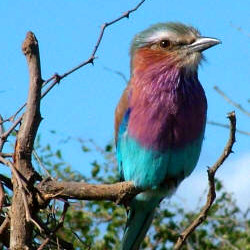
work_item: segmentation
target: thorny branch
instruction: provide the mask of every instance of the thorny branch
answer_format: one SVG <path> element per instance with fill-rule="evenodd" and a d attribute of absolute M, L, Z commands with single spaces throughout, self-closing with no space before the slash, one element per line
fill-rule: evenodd
<path fill-rule="evenodd" d="M 209 189 L 206 203 L 199 214 L 193 222 L 180 234 L 176 243 L 174 247 L 175 250 L 180 250 L 183 245 L 189 236 L 200 224 L 204 222 L 207 216 L 208 212 L 212 205 L 216 197 L 215 184 L 215 176 L 216 172 L 223 163 L 227 158 L 233 151 L 232 150 L 233 144 L 235 143 L 236 121 L 235 112 L 230 112 L 227 117 L 230 121 L 230 133 L 228 141 L 221 155 L 214 165 L 210 168 L 209 167 L 207 171 L 208 175 Z"/>
<path fill-rule="evenodd" d="M 64 78 L 81 68 L 89 64 L 94 64 L 95 56 L 98 50 L 103 38 L 106 28 L 107 28 L 115 23 L 116 23 L 125 18 L 129 18 L 130 14 L 136 11 L 146 0 L 142 0 L 132 9 L 127 11 L 117 18 L 109 22 L 105 22 L 101 27 L 101 29 L 98 38 L 91 54 L 88 59 L 61 75 L 57 74 L 57 73 L 50 77 L 50 78 L 43 82 L 43 86 L 47 85 L 47 84 L 53 80 L 53 81 L 43 93 L 42 92 L 41 98 L 45 97 L 52 88 L 57 84 Z M 13 115 L 7 119 L 2 121 L 2 123 L 0 120 L 0 125 L 7 121 L 12 121 L 13 123 L 11 127 L 4 133 L 0 135 L 0 148 L 1 150 L 1 145 L 3 145 L 7 138 L 10 134 L 17 126 L 21 122 L 22 118 L 22 114 L 18 119 L 15 120 L 16 117 L 22 110 L 26 105 L 26 103 L 25 103 L 16 111 L 14 115 Z"/>

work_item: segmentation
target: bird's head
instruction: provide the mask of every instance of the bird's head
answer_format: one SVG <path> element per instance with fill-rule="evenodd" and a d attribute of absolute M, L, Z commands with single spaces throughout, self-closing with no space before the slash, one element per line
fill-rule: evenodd
<path fill-rule="evenodd" d="M 143 68 L 154 65 L 158 62 L 162 65 L 172 66 L 187 69 L 192 71 L 196 70 L 202 58 L 202 52 L 211 47 L 220 43 L 218 39 L 206 37 L 202 37 L 197 29 L 180 23 L 169 22 L 167 23 L 160 23 L 152 26 L 140 33 L 136 35 L 132 42 L 131 50 L 132 68 L 137 68 L 135 67 Z"/>

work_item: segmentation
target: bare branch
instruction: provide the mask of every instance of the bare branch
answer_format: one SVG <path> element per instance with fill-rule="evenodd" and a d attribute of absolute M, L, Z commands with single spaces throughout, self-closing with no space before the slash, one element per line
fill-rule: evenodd
<path fill-rule="evenodd" d="M 13 154 L 11 153 L 0 153 L 1 156 L 5 158 L 12 158 L 13 156 Z"/>
<path fill-rule="evenodd" d="M 22 115 L 16 120 L 15 120 L 10 128 L 0 136 L 1 141 L 0 143 L 3 143 L 1 142 L 5 143 L 8 137 L 21 122 L 23 117 L 23 115 Z"/>
<path fill-rule="evenodd" d="M 0 152 L 2 152 L 5 141 L 4 137 L 1 136 L 4 134 L 3 119 L 1 115 L 0 116 Z"/>
<path fill-rule="evenodd" d="M 235 25 L 231 22 L 230 21 L 230 26 L 240 32 L 247 36 L 249 39 L 250 37 L 250 33 L 246 32 L 241 26 L 237 26 Z"/>
<path fill-rule="evenodd" d="M 64 206 L 62 214 L 58 224 L 57 225 L 53 231 L 50 236 L 47 237 L 44 241 L 39 247 L 37 250 L 41 250 L 45 248 L 44 247 L 48 244 L 52 237 L 53 236 L 54 236 L 59 229 L 63 227 L 63 225 L 65 217 L 66 214 L 69 206 L 69 203 L 66 201 L 64 204 Z"/>
<path fill-rule="evenodd" d="M 84 247 L 85 250 L 91 250 L 91 245 L 87 245 L 77 234 L 77 233 L 71 230 L 72 233 L 76 238 Z"/>
<path fill-rule="evenodd" d="M 80 200 L 108 200 L 113 201 L 119 203 L 125 203 L 137 194 L 141 192 L 142 190 L 137 189 L 132 182 L 123 182 L 112 184 L 90 184 L 83 182 L 61 182 L 48 179 L 39 184 L 37 187 L 40 193 L 42 200 L 47 201 L 54 198 L 77 199 Z"/>
<path fill-rule="evenodd" d="M 220 157 L 212 167 L 208 169 L 207 174 L 208 172 L 209 189 L 206 203 L 199 214 L 193 222 L 180 234 L 176 243 L 174 247 L 175 250 L 181 249 L 186 240 L 189 236 L 200 224 L 204 222 L 207 216 L 208 212 L 212 205 L 216 197 L 215 184 L 215 173 L 227 158 L 233 151 L 232 150 L 233 145 L 235 141 L 236 121 L 235 113 L 233 112 L 232 112 L 228 114 L 228 118 L 230 121 L 230 133 L 228 141 Z"/>
<path fill-rule="evenodd" d="M 26 187 L 24 185 L 26 184 L 21 178 L 19 173 L 14 166 L 12 162 L 6 160 L 0 156 L 0 161 L 7 166 L 9 166 L 12 171 L 13 174 L 16 179 L 18 186 L 19 190 L 21 191 L 24 205 L 26 218 L 27 221 L 30 221 L 39 228 L 40 231 L 42 231 L 41 227 L 40 226 L 37 222 L 32 219 L 31 214 L 29 208 L 27 197 L 25 191 L 28 191 Z"/>
<path fill-rule="evenodd" d="M 218 86 L 214 86 L 214 88 L 217 92 L 218 93 L 230 104 L 237 108 L 239 110 L 246 115 L 250 117 L 250 112 L 245 109 L 239 104 L 235 102 L 231 99 L 221 90 L 220 90 Z"/>
<path fill-rule="evenodd" d="M 125 12 L 124 14 L 117 18 L 109 22 L 104 23 L 101 27 L 101 30 L 99 36 L 92 52 L 89 58 L 90 59 L 88 59 L 72 69 L 60 76 L 60 80 L 65 77 L 82 67 L 88 64 L 93 64 L 93 63 L 95 59 L 95 55 L 99 47 L 101 42 L 106 28 L 111 25 L 125 18 L 129 18 L 129 16 L 131 13 L 136 11 L 145 1 L 146 0 L 143 0 L 139 2 L 139 3 L 136 7 L 130 10 Z"/>
<path fill-rule="evenodd" d="M 1 216 L 0 219 L 0 224 L 1 222 L 0 229 L 0 242 L 8 248 L 9 246 L 9 239 L 10 233 L 8 229 L 9 229 L 10 220 L 8 215 L 7 214 L 5 218 Z"/>
<path fill-rule="evenodd" d="M 53 179 L 53 178 L 50 174 L 48 170 L 46 168 L 42 161 L 40 159 L 35 149 L 33 149 L 33 152 L 32 152 L 39 165 L 43 168 L 44 172 L 48 175 L 49 178 Z"/>
<path fill-rule="evenodd" d="M 101 27 L 101 29 L 98 38 L 91 54 L 88 59 L 84 61 L 75 67 L 69 70 L 63 74 L 61 75 L 55 74 L 45 81 L 43 82 L 43 86 L 47 86 L 46 85 L 53 80 L 53 81 L 43 93 L 42 92 L 41 98 L 45 97 L 51 89 L 55 87 L 61 80 L 79 69 L 89 64 L 93 64 L 95 59 L 95 56 L 98 50 L 103 38 L 106 28 L 107 28 L 115 23 L 116 23 L 125 18 L 129 18 L 130 14 L 136 11 L 146 0 L 142 0 L 132 9 L 127 11 L 117 18 L 109 22 L 104 23 Z M 16 113 L 4 121 L 11 121 L 15 122 L 13 124 L 6 133 L 1 136 L 1 140 L 6 140 L 10 133 L 15 129 L 17 125 L 21 122 L 22 116 L 15 120 L 15 118 L 22 110 L 26 105 L 26 103 L 25 102 L 16 112 Z"/>
<path fill-rule="evenodd" d="M 40 227 L 32 218 L 31 210 L 34 214 L 36 210 L 33 203 L 33 196 L 30 191 L 30 190 L 38 176 L 38 175 L 34 170 L 32 166 L 31 159 L 34 141 L 41 119 L 40 110 L 40 104 L 42 81 L 41 75 L 39 51 L 37 39 L 32 32 L 28 32 L 25 40 L 22 46 L 22 51 L 26 57 L 29 70 L 30 81 L 26 112 L 23 117 L 21 126 L 17 136 L 14 155 L 14 166 L 9 161 L 8 164 L 12 169 L 13 177 L 13 192 L 14 192 L 11 209 L 11 220 L 10 249 L 27 249 L 31 244 L 32 238 L 33 222 L 39 229 Z"/>
<path fill-rule="evenodd" d="M 230 112 L 227 117 L 230 121 L 230 133 L 228 141 L 223 151 L 223 152 L 220 157 L 217 161 L 209 170 L 210 175 L 215 175 L 215 174 L 217 170 L 224 162 L 230 154 L 230 153 L 234 152 L 232 150 L 233 145 L 235 142 L 236 123 L 236 119 L 235 112 Z"/>
<path fill-rule="evenodd" d="M 230 129 L 230 125 L 216 122 L 212 121 L 207 121 L 207 124 L 213 125 L 225 128 Z M 237 129 L 236 128 L 236 132 L 242 134 L 250 136 L 250 132 L 245 131 Z"/>
<path fill-rule="evenodd" d="M 60 238 L 55 236 L 53 233 L 42 220 L 37 217 L 36 219 L 39 223 L 39 226 L 40 224 L 42 228 L 44 233 L 50 238 L 50 243 L 51 241 L 54 245 L 56 244 L 61 246 L 63 250 L 64 249 L 74 250 L 72 249 L 74 249 L 72 245 L 72 243 L 70 243 Z M 46 245 L 48 243 L 47 241 Z M 40 247 L 42 246 L 41 244 Z M 45 247 L 41 248 L 42 249 Z"/>
<path fill-rule="evenodd" d="M 24 119 L 18 135 L 18 141 L 20 144 L 20 150 L 24 150 L 24 148 L 27 153 L 31 154 L 33 147 L 34 140 L 39 124 L 41 120 L 40 109 L 40 102 L 42 82 L 43 82 L 41 77 L 40 58 L 39 53 L 38 42 L 35 36 L 32 32 L 28 32 L 25 40 L 22 47 L 23 52 L 26 57 L 29 69 L 30 80 L 30 84 L 28 97 L 27 104 L 27 110 L 25 114 L 25 118 Z"/>
<path fill-rule="evenodd" d="M 104 69 L 113 73 L 121 77 L 125 83 L 126 85 L 129 81 L 123 72 L 119 71 L 120 70 L 115 70 L 108 67 L 104 67 Z"/>
<path fill-rule="evenodd" d="M 2 182 L 0 180 L 0 213 L 4 204 L 5 199 L 5 195 Z"/>
<path fill-rule="evenodd" d="M 0 236 L 2 234 L 9 225 L 9 218 L 10 217 L 6 216 L 0 227 Z"/>

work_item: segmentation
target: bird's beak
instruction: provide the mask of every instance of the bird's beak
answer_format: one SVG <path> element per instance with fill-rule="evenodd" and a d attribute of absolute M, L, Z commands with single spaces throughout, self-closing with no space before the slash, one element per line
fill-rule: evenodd
<path fill-rule="evenodd" d="M 191 44 L 187 46 L 188 51 L 192 53 L 193 52 L 201 52 L 209 48 L 221 43 L 221 41 L 217 39 L 213 38 L 205 37 L 199 37 Z"/>

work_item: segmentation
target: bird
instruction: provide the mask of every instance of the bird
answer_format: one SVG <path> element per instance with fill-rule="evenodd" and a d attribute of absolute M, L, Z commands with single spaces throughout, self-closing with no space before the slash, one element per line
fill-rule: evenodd
<path fill-rule="evenodd" d="M 153 220 L 155 209 L 165 197 L 171 197 L 183 179 L 191 174 L 195 167 L 199 158 L 204 136 L 207 112 L 207 101 L 204 90 L 198 78 L 198 68 L 204 58 L 202 52 L 222 42 L 218 39 L 201 36 L 200 32 L 194 27 L 177 22 L 168 22 L 153 25 L 136 35 L 132 41 L 130 52 L 131 59 L 130 64 L 130 79 L 115 110 L 115 139 L 118 168 L 121 181 L 132 181 L 135 186 L 143 191 L 135 196 L 129 203 L 126 225 L 121 243 L 121 250 L 135 250 L 139 248 Z"/>

